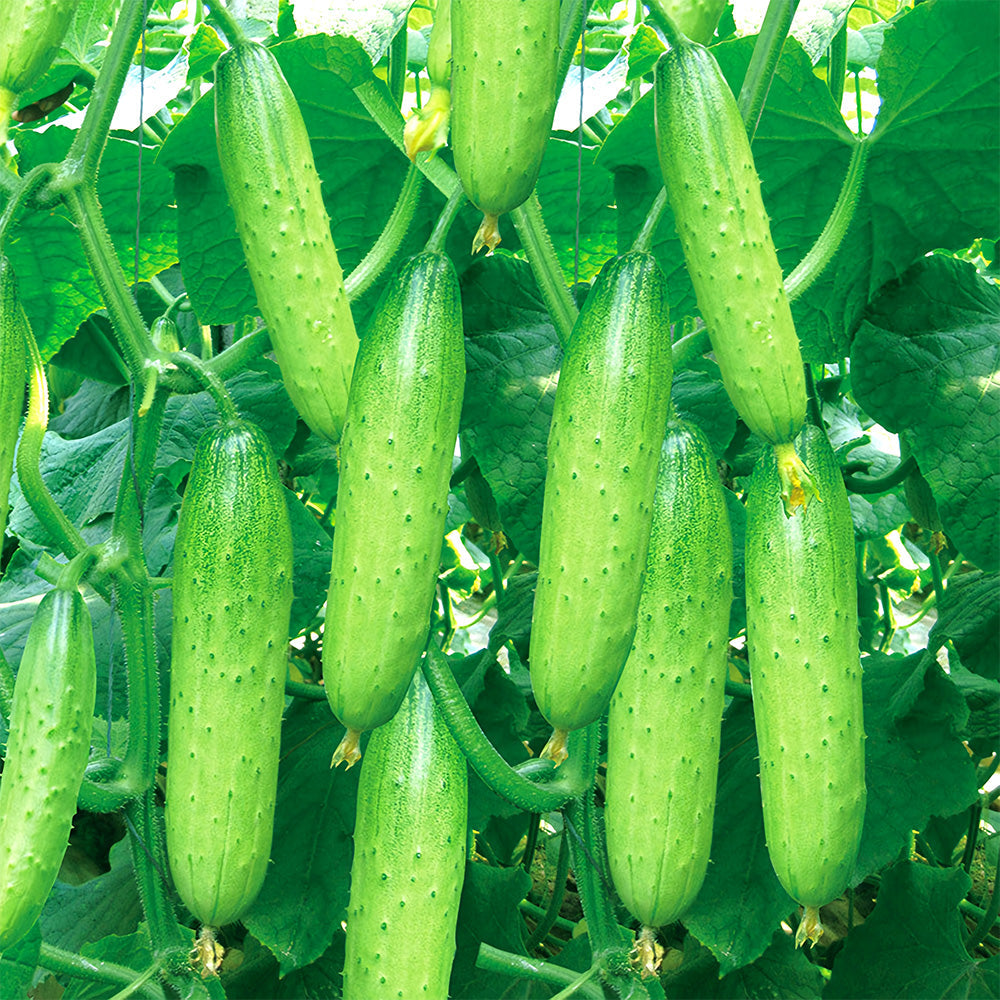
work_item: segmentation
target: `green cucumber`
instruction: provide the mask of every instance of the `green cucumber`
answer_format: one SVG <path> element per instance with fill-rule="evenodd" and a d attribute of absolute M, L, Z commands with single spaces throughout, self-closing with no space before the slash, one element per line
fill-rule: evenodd
<path fill-rule="evenodd" d="M 357 344 L 357 337 L 303 116 L 273 54 L 261 44 L 243 41 L 226 52 L 216 64 L 215 97 L 216 134 L 222 173 L 250 274 L 288 394 L 308 427 L 335 443 L 340 438 Z"/>
<path fill-rule="evenodd" d="M 432 695 L 418 670 L 393 721 L 372 734 L 363 762 L 358 792 L 344 975 L 344 1000 L 381 1000 L 423 997 L 445 1000 L 454 956 L 457 919 L 466 863 L 468 784 L 466 761 L 436 709 Z"/>
<path fill-rule="evenodd" d="M 866 803 L 864 732 L 858 634 L 854 531 L 847 494 L 835 456 L 823 430 L 808 424 L 797 440 L 798 450 L 810 469 L 821 500 L 792 517 L 787 516 L 780 496 L 781 483 L 775 457 L 766 449 L 754 469 L 748 492 L 746 534 L 746 588 L 747 632 L 767 848 L 781 884 L 807 910 L 796 939 L 819 938 L 817 909 L 845 891 L 856 858 Z"/>
<path fill-rule="evenodd" d="M 486 245 L 491 252 L 500 241 L 496 218 L 524 204 L 534 189 L 552 127 L 557 99 L 559 0 L 452 0 L 452 26 L 451 141 L 456 169 L 469 199 L 485 216 L 473 243 L 473 254 Z"/>
<path fill-rule="evenodd" d="M 357 761 L 359 732 L 384 724 L 395 714 L 406 692 L 427 638 L 439 564 L 450 478 L 464 390 L 465 364 L 460 290 L 453 265 L 443 253 L 422 252 L 405 263 L 392 280 L 360 345 L 340 452 L 341 464 L 323 650 L 324 682 L 332 711 L 349 730 L 333 761 Z"/>
<path fill-rule="evenodd" d="M 733 546 L 724 494 L 712 450 L 702 431 L 690 423 L 669 422 L 658 477 L 645 580 L 640 598 L 634 644 L 612 699 L 609 713 L 606 791 L 606 837 L 612 879 L 622 901 L 645 928 L 657 928 L 677 920 L 696 897 L 706 873 L 711 847 L 728 647 L 728 631 L 732 590 Z"/>
<path fill-rule="evenodd" d="M 0 951 L 5 951 L 26 935 L 38 918 L 54 884 L 65 853 L 89 754 L 96 690 L 96 668 L 91 619 L 86 603 L 75 583 L 48 591 L 42 598 L 33 617 L 16 678 L 7 749 L 0 788 Z"/>
<path fill-rule="evenodd" d="M 741 418 L 751 430 L 779 450 L 785 492 L 808 481 L 808 474 L 797 460 L 790 445 L 805 419 L 806 395 L 802 357 L 746 131 L 731 90 L 712 53 L 701 45 L 680 41 L 656 63 L 654 108 L 659 162 L 695 294 L 726 389 Z M 797 493 L 789 501 L 804 503 Z"/>
<path fill-rule="evenodd" d="M 609 262 L 602 270 L 577 319 L 562 363 L 548 442 L 548 467 L 544 494 L 539 565 L 530 641 L 530 674 L 537 707 L 556 730 L 544 753 L 557 762 L 564 758 L 566 733 L 594 721 L 605 711 L 631 647 L 647 552 L 658 463 L 667 419 L 672 366 L 666 283 L 652 255 L 634 250 Z"/>
<path fill-rule="evenodd" d="M 287 506 L 272 452 L 264 432 L 249 422 L 236 419 L 205 433 L 199 441 L 182 503 L 174 551 L 173 603 L 166 809 L 167 852 L 174 881 L 183 902 L 200 922 L 214 928 L 238 919 L 258 894 L 269 862 L 275 804 L 288 632 L 292 597 L 292 540 Z"/>
<path fill-rule="evenodd" d="M 8 259 L 0 254 L 0 540 L 5 530 L 9 508 L 9 487 L 12 474 L 19 425 L 23 414 L 27 373 L 27 362 L 22 313 L 17 294 L 16 278 Z"/>
<path fill-rule="evenodd" d="M 433 17 L 433 22 L 428 41 L 427 70 L 431 88 L 426 104 L 412 112 L 404 128 L 404 149 L 410 159 L 414 161 L 418 152 L 428 152 L 432 154 L 447 143 L 450 115 L 451 97 L 450 90 L 451 68 L 451 0 L 436 0 Z"/>

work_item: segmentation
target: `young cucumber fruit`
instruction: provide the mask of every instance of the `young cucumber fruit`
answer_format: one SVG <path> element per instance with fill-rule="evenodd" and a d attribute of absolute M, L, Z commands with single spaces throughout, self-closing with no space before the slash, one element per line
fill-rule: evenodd
<path fill-rule="evenodd" d="M 8 259 L 0 254 L 0 540 L 5 530 L 9 508 L 9 487 L 13 469 L 16 442 L 24 406 L 27 366 L 23 319 L 17 293 L 16 277 Z"/>
<path fill-rule="evenodd" d="M 712 837 L 732 595 L 733 546 L 724 494 L 711 448 L 703 433 L 693 425 L 671 420 L 665 438 L 654 503 L 646 576 L 640 598 L 634 644 L 609 706 L 605 831 L 612 878 L 621 900 L 645 928 L 653 929 L 677 920 L 698 894 L 707 869 Z"/>
<path fill-rule="evenodd" d="M 780 497 L 780 479 L 774 455 L 766 449 L 756 464 L 749 488 L 746 531 L 746 588 L 747 630 L 766 840 L 773 866 L 784 888 L 807 910 L 796 937 L 818 939 L 818 908 L 839 896 L 846 887 L 857 853 L 866 803 L 864 731 L 858 637 L 854 534 L 848 499 L 838 464 L 823 430 L 807 424 L 797 442 L 799 452 L 811 471 L 821 500 L 792 517 L 787 516 Z"/>
<path fill-rule="evenodd" d="M 96 692 L 96 669 L 91 618 L 84 598 L 75 585 L 66 589 L 59 587 L 46 593 L 38 605 L 30 627 L 15 684 L 7 750 L 0 787 L 0 951 L 5 951 L 26 935 L 39 916 L 56 879 L 66 848 L 88 759 Z"/>
<path fill-rule="evenodd" d="M 363 762 L 358 792 L 344 975 L 344 1000 L 375 1000 L 422 997 L 445 1000 L 454 956 L 458 908 L 465 874 L 468 794 L 466 761 L 436 709 L 423 675 L 417 670 L 395 719 L 372 734 Z"/>
<path fill-rule="evenodd" d="M 360 732 L 383 724 L 393 717 L 405 694 L 428 635 L 465 380 L 464 338 L 458 280 L 450 260 L 441 253 L 422 252 L 405 263 L 392 280 L 363 339 L 357 359 L 340 453 L 341 462 L 323 650 L 324 680 L 332 711 L 349 730 L 333 761 L 353 764 L 359 757 L 357 742 Z"/>
<path fill-rule="evenodd" d="M 174 551 L 172 637 L 165 818 L 168 859 L 181 900 L 202 923 L 214 928 L 238 919 L 255 898 L 264 879 L 270 855 L 277 780 L 288 632 L 292 597 L 292 539 L 287 507 L 270 444 L 258 426 L 238 419 L 206 432 L 199 441 L 181 508 Z"/>
<path fill-rule="evenodd" d="M 340 437 L 358 341 L 307 132 L 301 112 L 273 54 L 259 43 L 241 42 L 222 55 L 216 66 L 215 109 L 217 142 L 224 183 L 230 199 L 248 268 L 289 397 L 310 428 L 335 443 Z"/>
<path fill-rule="evenodd" d="M 451 140 L 456 169 L 469 199 L 485 216 L 473 242 L 473 254 L 486 245 L 492 251 L 500 241 L 497 218 L 526 202 L 535 185 L 553 122 L 557 98 L 559 0 L 452 0 L 451 20 L 452 26 Z"/>
<path fill-rule="evenodd" d="M 636 627 L 636 613 L 646 560 L 658 463 L 668 412 L 672 366 L 666 283 L 652 255 L 631 251 L 605 264 L 577 319 L 562 363 L 548 442 L 548 467 L 544 493 L 539 566 L 530 639 L 530 673 L 536 704 L 555 730 L 545 753 L 557 762 L 564 758 L 566 732 L 589 724 L 604 713 L 627 657 Z"/>

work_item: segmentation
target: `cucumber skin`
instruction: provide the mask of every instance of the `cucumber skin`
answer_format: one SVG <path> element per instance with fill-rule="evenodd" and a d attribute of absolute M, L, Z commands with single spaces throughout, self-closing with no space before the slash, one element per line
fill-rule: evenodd
<path fill-rule="evenodd" d="M 707 869 L 711 848 L 727 662 L 729 616 L 732 599 L 733 546 L 724 494 L 710 445 L 698 427 L 678 421 L 669 422 L 659 471 L 645 581 L 640 600 L 635 641 L 610 705 L 605 799 L 607 846 L 613 883 L 626 907 L 644 926 L 659 927 L 675 921 L 697 896 Z"/>
<path fill-rule="evenodd" d="M 205 433 L 199 441 L 181 508 L 174 553 L 173 588 L 173 622 L 165 818 L 168 857 L 174 881 L 184 903 L 203 925 L 220 926 L 238 919 L 258 894 L 269 862 L 275 804 L 288 632 L 292 597 L 292 538 L 286 503 L 271 448 L 263 431 L 249 422 L 237 421 Z"/>
<path fill-rule="evenodd" d="M 15 95 L 28 91 L 46 72 L 57 54 L 80 0 L 11 0 L 0 5 L 0 89 Z"/>
<path fill-rule="evenodd" d="M 23 322 L 17 292 L 15 275 L 8 259 L 0 254 L 0 540 L 5 529 L 9 510 L 9 487 L 13 469 L 18 430 L 23 412 L 27 371 L 27 364 Z"/>
<path fill-rule="evenodd" d="M 865 811 L 865 758 L 860 657 L 858 643 L 854 532 L 846 491 L 837 462 L 823 431 L 807 424 L 795 445 L 812 472 L 821 500 L 787 518 L 780 495 L 780 482 L 772 453 L 765 449 L 752 474 L 747 505 L 746 546 L 747 630 L 767 846 L 778 878 L 791 896 L 804 906 L 820 907 L 844 892 L 857 855 Z"/>
<path fill-rule="evenodd" d="M 90 614 L 81 592 L 55 589 L 46 593 L 38 605 L 30 627 L 15 685 L 6 757 L 0 788 L 0 951 L 8 949 L 27 934 L 39 916 L 52 889 L 65 853 L 89 753 L 96 692 L 96 667 Z"/>
<path fill-rule="evenodd" d="M 532 686 L 539 710 L 556 729 L 572 730 L 589 724 L 605 711 L 629 652 L 636 626 L 636 612 L 645 568 L 658 463 L 667 418 L 672 369 L 666 283 L 652 255 L 632 251 L 605 264 L 575 324 L 562 365 L 548 441 L 548 467 L 543 505 L 538 578 L 534 603 L 529 655 Z"/>
<path fill-rule="evenodd" d="M 449 484 L 464 392 L 465 360 L 460 292 L 454 267 L 444 254 L 424 252 L 406 262 L 391 282 L 359 349 L 340 454 L 341 465 L 324 636 L 324 680 L 329 703 L 337 718 L 350 729 L 366 730 L 387 722 L 399 708 L 420 658 L 429 628 L 448 504 Z"/>
<path fill-rule="evenodd" d="M 363 759 L 359 788 L 344 973 L 344 1000 L 427 997 L 445 1000 L 453 961 L 459 903 L 465 874 L 468 791 L 467 763 L 437 710 L 422 674 L 418 669 L 395 718 L 372 735 Z"/>
<path fill-rule="evenodd" d="M 484 213 L 495 216 L 510 212 L 528 199 L 536 183 L 553 122 L 557 98 L 559 0 L 452 0 L 451 142 L 456 169 L 469 200 Z"/>
<path fill-rule="evenodd" d="M 661 58 L 656 66 L 654 103 L 658 156 L 687 267 L 727 392 L 748 428 L 772 445 L 791 441 L 801 428 L 806 413 L 806 393 L 800 349 L 746 132 L 734 98 L 711 51 L 692 43 L 672 49 Z"/>
<path fill-rule="evenodd" d="M 303 116 L 273 54 L 260 44 L 249 42 L 237 44 L 221 56 L 216 66 L 215 109 L 217 142 L 224 183 L 236 218 L 237 229 L 261 310 L 289 397 L 309 427 L 335 444 L 340 437 L 357 345 L 357 337 Z"/>

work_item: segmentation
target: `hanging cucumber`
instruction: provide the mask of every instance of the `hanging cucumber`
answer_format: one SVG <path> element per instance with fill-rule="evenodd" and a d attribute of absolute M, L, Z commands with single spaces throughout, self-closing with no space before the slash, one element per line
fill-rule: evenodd
<path fill-rule="evenodd" d="M 427 69 L 431 87 L 427 102 L 420 108 L 415 109 L 407 120 L 404 130 L 404 150 L 411 160 L 415 160 L 417 153 L 424 152 L 434 153 L 447 143 L 451 102 L 450 86 L 451 72 L 451 0 L 437 0 L 434 10 L 432 27 L 428 41 Z"/>
<path fill-rule="evenodd" d="M 631 250 L 604 266 L 575 324 L 561 368 L 548 442 L 548 467 L 544 495 L 539 565 L 530 641 L 531 682 L 538 707 L 555 731 L 544 753 L 558 763 L 565 757 L 566 732 L 589 724 L 605 711 L 630 649 L 646 559 L 657 470 L 668 410 L 672 367 L 666 284 L 658 265 L 650 254 Z"/>
<path fill-rule="evenodd" d="M 789 894 L 807 909 L 797 932 L 797 942 L 820 937 L 818 909 L 844 892 L 857 854 L 866 802 L 864 733 L 858 637 L 854 533 L 849 504 L 838 464 L 823 430 L 807 424 L 797 441 L 800 454 L 809 467 L 821 500 L 789 518 L 780 499 L 780 479 L 775 457 L 766 450 L 755 467 L 748 492 L 746 535 L 746 585 L 747 631 L 767 846 L 777 876 Z"/>
<path fill-rule="evenodd" d="M 553 122 L 557 97 L 559 0 L 452 0 L 452 26 L 451 141 L 456 169 L 469 199 L 485 216 L 473 242 L 473 254 L 485 246 L 491 251 L 501 242 L 496 220 L 500 215 L 511 211 L 527 201 L 536 183 Z"/>
<path fill-rule="evenodd" d="M 13 469 L 15 447 L 24 406 L 27 366 L 22 314 L 17 294 L 16 279 L 8 258 L 0 254 L 0 540 L 5 529 L 9 507 L 9 487 Z"/>
<path fill-rule="evenodd" d="M 360 732 L 383 724 L 393 717 L 405 694 L 427 638 L 439 564 L 451 471 L 464 390 L 465 368 L 461 303 L 457 277 L 449 259 L 441 253 L 423 252 L 408 260 L 393 278 L 362 341 L 355 369 L 340 455 L 341 464 L 323 650 L 324 681 L 331 708 L 348 731 L 333 760 L 353 764 L 360 756 L 357 745 Z"/>
<path fill-rule="evenodd" d="M 710 50 L 680 37 L 656 65 L 654 106 L 659 160 L 687 267 L 727 392 L 747 426 L 774 447 L 781 467 L 783 491 L 792 507 L 807 502 L 809 478 L 791 443 L 802 425 L 807 407 L 802 357 L 744 124 L 729 86 Z"/>
<path fill-rule="evenodd" d="M 96 668 L 91 617 L 78 585 L 80 561 L 73 561 L 64 572 L 56 588 L 45 593 L 33 616 L 15 683 L 7 749 L 0 786 L 0 951 L 5 951 L 26 935 L 38 918 L 54 884 L 64 856 L 89 755 L 96 691 Z"/>
<path fill-rule="evenodd" d="M 445 1000 L 454 956 L 458 909 L 465 872 L 468 795 L 466 761 L 437 711 L 421 671 L 417 671 L 395 718 L 372 735 L 363 761 L 358 793 L 344 972 L 344 1000 L 375 1000 L 418 997 Z"/>
<path fill-rule="evenodd" d="M 606 791 L 606 837 L 612 879 L 622 901 L 643 926 L 639 954 L 647 969 L 654 963 L 650 951 L 654 929 L 677 920 L 695 898 L 706 874 L 711 846 L 727 658 L 733 548 L 724 493 L 709 443 L 695 425 L 673 420 L 668 425 L 658 476 L 645 578 L 640 599 L 634 644 L 612 699 L 609 713 Z"/>
<path fill-rule="evenodd" d="M 181 507 L 174 552 L 173 613 L 165 818 L 168 859 L 181 900 L 202 923 L 213 928 L 237 920 L 258 894 L 270 857 L 292 589 L 292 540 L 287 508 L 274 457 L 264 432 L 249 422 L 233 419 L 204 434 L 198 444 Z"/>
<path fill-rule="evenodd" d="M 216 66 L 215 109 L 217 142 L 224 183 L 231 202 L 248 268 L 289 397 L 310 428 L 335 443 L 340 437 L 358 342 L 309 140 L 302 114 L 273 54 L 260 43 L 241 41 L 221 56 Z"/>

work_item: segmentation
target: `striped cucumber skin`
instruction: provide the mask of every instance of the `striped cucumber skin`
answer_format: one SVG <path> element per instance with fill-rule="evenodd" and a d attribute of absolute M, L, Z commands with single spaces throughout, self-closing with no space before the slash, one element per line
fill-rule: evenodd
<path fill-rule="evenodd" d="M 216 135 L 223 180 L 232 205 L 245 258 L 288 395 L 310 428 L 334 443 L 340 439 L 358 341 L 307 132 L 299 107 L 272 53 L 259 43 L 238 43 L 217 61 L 215 96 Z"/>
<path fill-rule="evenodd" d="M 483 212 L 494 217 L 514 210 L 528 198 L 534 187 L 551 130 L 557 98 L 559 0 L 452 0 L 452 83 L 451 144 L 454 152 L 455 166 L 469 200 Z"/>
<path fill-rule="evenodd" d="M 30 627 L 15 685 L 6 756 L 0 788 L 0 950 L 6 950 L 26 935 L 39 916 L 56 879 L 66 848 L 88 759 L 96 692 L 96 670 L 91 617 L 80 591 L 55 589 L 46 593 L 38 605 Z"/>
<path fill-rule="evenodd" d="M 861 672 L 858 643 L 854 534 L 848 499 L 837 462 L 823 430 L 807 424 L 796 443 L 815 480 L 821 500 L 790 517 L 785 515 L 775 458 L 765 449 L 752 474 L 747 505 L 746 546 L 747 630 L 767 845 L 778 878 L 792 897 L 808 908 L 825 905 L 844 891 L 857 854 L 866 801 Z"/>
<path fill-rule="evenodd" d="M 696 897 L 706 873 L 711 847 L 727 659 L 729 614 L 732 597 L 733 546 L 724 494 L 711 448 L 703 433 L 692 424 L 672 420 L 667 431 L 658 477 L 645 579 L 640 600 L 634 644 L 613 696 L 609 712 L 606 793 L 606 835 L 611 874 L 621 900 L 644 926 L 658 927 L 675 921 Z"/>
<path fill-rule="evenodd" d="M 572 730 L 589 724 L 604 713 L 631 647 L 647 552 L 658 463 L 666 424 L 672 369 L 666 283 L 652 255 L 633 251 L 605 264 L 575 324 L 562 365 L 548 441 L 548 466 L 543 506 L 539 567 L 530 642 L 530 672 L 535 699 L 542 714 L 558 730 Z"/>
<path fill-rule="evenodd" d="M 360 731 L 384 724 L 394 715 L 405 694 L 427 638 L 439 564 L 452 465 L 464 390 L 465 366 L 461 302 L 457 276 L 447 255 L 424 252 L 406 262 L 391 282 L 359 349 L 340 454 L 341 465 L 323 648 L 324 680 L 331 708 L 345 727 Z"/>
<path fill-rule="evenodd" d="M 363 763 L 359 786 L 344 973 L 344 1000 L 410 1000 L 417 997 L 445 1000 L 454 956 L 458 909 L 465 872 L 468 793 L 466 761 L 438 712 L 421 671 L 417 671 L 394 720 L 371 735 Z"/>
<path fill-rule="evenodd" d="M 793 440 L 805 418 L 806 394 L 800 350 L 746 132 L 734 98 L 714 56 L 701 45 L 691 44 L 671 49 L 657 62 L 654 103 L 659 161 L 694 290 L 728 394 L 748 428 L 773 445 Z"/>
<path fill-rule="evenodd" d="M 80 0 L 6 0 L 0 6 L 0 91 L 13 95 L 18 95 L 30 89 L 46 72 L 57 54 Z"/>
<path fill-rule="evenodd" d="M 18 431 L 24 407 L 27 368 L 23 321 L 17 294 L 16 278 L 8 259 L 0 254 L 0 540 L 3 535 L 9 510 L 9 487 L 12 474 Z"/>
<path fill-rule="evenodd" d="M 172 643 L 165 816 L 168 859 L 181 900 L 204 925 L 220 926 L 237 920 L 255 898 L 263 881 L 270 855 L 276 791 L 288 632 L 292 597 L 292 540 L 287 508 L 271 448 L 262 430 L 242 419 L 207 432 L 199 441 L 181 508 L 174 551 Z"/>

